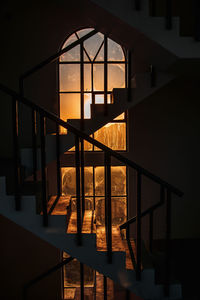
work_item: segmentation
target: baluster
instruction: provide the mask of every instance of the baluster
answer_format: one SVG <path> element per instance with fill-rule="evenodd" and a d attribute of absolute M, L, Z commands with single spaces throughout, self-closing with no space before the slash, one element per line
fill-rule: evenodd
<path fill-rule="evenodd" d="M 84 166 L 85 168 L 84 161 L 84 141 L 85 140 L 81 139 L 81 195 L 82 193 L 81 197 L 82 201 L 81 203 L 82 211 L 82 222 L 83 220 L 85 209 L 85 181 Z"/>
<path fill-rule="evenodd" d="M 94 285 L 94 294 L 93 292 L 94 295 L 93 300 L 96 300 L 96 271 L 93 272 L 95 272 Z"/>
<path fill-rule="evenodd" d="M 111 159 L 110 154 L 109 154 L 105 152 L 105 222 L 107 242 L 107 247 L 108 263 L 111 263 L 112 261 L 112 214 L 111 195 Z"/>
<path fill-rule="evenodd" d="M 194 0 L 194 37 L 195 41 L 200 41 L 200 5 L 199 0 Z"/>
<path fill-rule="evenodd" d="M 103 276 L 104 288 L 104 300 L 107 300 L 107 277 L 105 276 Z"/>
<path fill-rule="evenodd" d="M 104 36 L 104 115 L 107 115 L 108 111 L 108 101 L 107 96 L 108 82 L 107 69 L 108 63 L 107 64 L 108 57 L 106 56 L 108 56 L 107 52 L 108 48 L 107 36 Z"/>
<path fill-rule="evenodd" d="M 77 218 L 77 241 L 78 245 L 81 245 L 82 243 L 82 235 L 81 231 L 82 224 L 81 219 L 82 221 L 81 210 L 81 206 L 80 189 L 80 161 L 79 144 L 79 138 L 77 135 L 75 138 L 75 155 L 76 173 L 76 200 Z"/>
<path fill-rule="evenodd" d="M 13 152 L 14 160 L 14 178 L 15 182 L 14 182 L 15 202 L 15 209 L 20 211 L 21 207 L 20 186 L 20 162 L 19 143 L 19 133 L 18 114 L 18 106 L 19 104 L 17 100 L 13 97 L 12 102 L 12 111 L 13 139 L 13 148 L 14 154 Z"/>
<path fill-rule="evenodd" d="M 149 250 L 151 254 L 152 252 L 153 236 L 153 219 L 154 215 L 152 210 L 149 215 Z"/>
<path fill-rule="evenodd" d="M 132 59 L 132 55 L 130 49 L 128 52 L 128 97 L 127 101 L 130 102 L 132 100 L 131 97 L 132 96 L 131 93 L 131 78 L 132 74 L 131 69 Z"/>
<path fill-rule="evenodd" d="M 136 280 L 141 280 L 141 174 L 138 170 L 137 175 L 137 198 L 136 209 L 137 213 L 136 224 L 136 229 L 137 233 L 136 240 L 136 247 L 137 259 L 136 276 Z"/>
<path fill-rule="evenodd" d="M 47 197 L 46 176 L 46 149 L 45 144 L 46 126 L 46 120 L 45 118 L 41 113 L 40 118 L 40 129 L 41 147 L 41 164 L 42 182 L 42 202 L 43 220 L 43 226 L 48 226 L 48 222 L 47 205 Z"/>
<path fill-rule="evenodd" d="M 170 268 L 171 260 L 171 247 L 170 243 L 171 231 L 171 191 L 169 190 L 167 190 L 167 194 L 166 209 L 166 263 L 166 279 L 165 290 L 166 296 L 170 296 L 169 295 L 170 275 L 171 267 Z"/>
<path fill-rule="evenodd" d="M 84 130 L 84 56 L 83 41 L 80 45 L 80 79 L 81 95 L 81 128 L 80 128 L 83 132 Z"/>
<path fill-rule="evenodd" d="M 36 110 L 32 109 L 32 147 L 33 163 L 33 179 L 36 184 L 37 181 L 37 114 Z"/>
<path fill-rule="evenodd" d="M 84 300 L 84 266 L 81 262 L 80 265 L 80 275 L 81 289 L 81 300 Z"/>
<path fill-rule="evenodd" d="M 150 0 L 150 16 L 155 17 L 156 15 L 156 0 Z"/>
<path fill-rule="evenodd" d="M 151 88 L 155 87 L 156 85 L 156 71 L 154 66 L 152 65 L 150 66 L 151 80 Z"/>
<path fill-rule="evenodd" d="M 172 28 L 172 0 L 166 0 L 166 28 L 167 30 L 171 30 Z"/>
<path fill-rule="evenodd" d="M 141 3 L 140 0 L 134 0 L 134 6 L 135 10 L 140 11 L 141 7 Z"/>
<path fill-rule="evenodd" d="M 60 159 L 60 139 L 59 126 L 57 122 L 56 125 L 56 162 L 57 178 L 57 196 L 60 197 L 61 195 L 61 176 Z"/>

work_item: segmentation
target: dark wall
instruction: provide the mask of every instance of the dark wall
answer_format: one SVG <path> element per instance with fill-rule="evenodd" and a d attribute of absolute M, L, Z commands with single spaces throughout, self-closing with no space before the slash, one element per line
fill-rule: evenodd
<path fill-rule="evenodd" d="M 184 196 L 181 198 L 174 196 L 172 198 L 172 236 L 175 238 L 199 238 L 200 234 L 200 223 L 198 213 L 200 208 L 199 195 L 199 173 L 200 161 L 199 157 L 200 149 L 199 135 L 200 129 L 200 124 L 199 120 L 200 110 L 199 96 L 200 92 L 199 79 L 199 74 L 194 70 L 193 75 L 185 65 L 185 75 L 180 75 L 168 85 L 138 105 L 134 108 L 130 110 L 129 115 L 132 121 L 134 142 L 132 158 L 138 163 L 178 188 L 184 192 Z M 148 182 L 144 182 L 143 205 L 144 210 L 159 199 L 159 190 Z M 165 225 L 164 212 L 161 212 L 158 220 L 155 223 L 155 231 L 157 239 L 164 231 Z M 144 220 L 144 230 L 148 228 Z M 147 184 L 150 189 L 144 189 Z"/>
<path fill-rule="evenodd" d="M 7 300 L 21 300 L 22 292 L 22 287 L 31 280 L 33 279 L 55 265 L 60 262 L 60 251 L 17 225 L 0 215 L 0 230 L 1 242 L 0 251 L 1 263 L 0 261 L 1 271 L 0 279 L 1 285 L 1 298 Z M 37 299 L 46 299 L 51 300 L 60 299 L 61 295 L 61 275 L 60 270 L 51 274 L 49 277 L 42 280 L 30 288 L 28 292 L 28 299 L 32 300 Z"/>

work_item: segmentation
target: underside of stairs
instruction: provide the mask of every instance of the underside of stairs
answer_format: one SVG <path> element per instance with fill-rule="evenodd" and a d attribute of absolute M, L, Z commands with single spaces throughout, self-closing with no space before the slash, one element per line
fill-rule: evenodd
<path fill-rule="evenodd" d="M 14 196 L 6 196 L 6 189 L 5 178 L 1 178 L 0 183 L 1 198 L 0 207 L 1 214 L 39 237 L 72 256 L 77 258 L 81 262 L 87 265 L 108 277 L 118 284 L 144 299 L 179 299 L 181 295 L 181 288 L 179 284 L 170 284 L 170 298 L 165 298 L 164 293 L 163 284 L 155 285 L 155 271 L 149 262 L 145 265 L 146 258 L 144 257 L 142 261 L 142 273 L 141 281 L 137 281 L 133 263 L 132 263 L 128 249 L 126 240 L 122 238 L 119 227 L 112 226 L 113 239 L 112 258 L 112 263 L 108 263 L 107 258 L 105 235 L 105 227 L 95 225 L 95 212 L 86 209 L 82 229 L 82 246 L 77 246 L 76 221 L 76 213 L 70 210 L 70 203 L 71 201 L 69 197 L 62 197 L 60 202 L 55 206 L 49 218 L 49 227 L 42 227 L 42 216 L 36 213 L 36 203 L 35 196 L 22 196 L 22 211 L 14 211 Z M 135 245 L 134 240 L 131 241 L 133 252 L 135 252 Z M 50 199 L 53 202 L 55 198 Z"/>

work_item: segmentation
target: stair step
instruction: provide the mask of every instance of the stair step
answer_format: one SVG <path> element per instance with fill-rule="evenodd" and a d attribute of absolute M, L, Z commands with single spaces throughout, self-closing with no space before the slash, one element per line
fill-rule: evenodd
<path fill-rule="evenodd" d="M 85 234 L 89 234 L 97 232 L 94 224 L 94 215 L 92 210 L 85 210 L 82 227 L 82 233 Z M 67 229 L 67 233 L 70 234 L 76 234 L 77 232 L 77 212 L 72 212 L 70 217 Z"/>
<path fill-rule="evenodd" d="M 115 226 L 112 226 L 112 251 L 120 251 L 125 252 L 125 248 L 123 244 L 119 228 Z M 97 250 L 100 251 L 106 251 L 107 249 L 106 238 L 106 234 L 105 227 L 103 226 L 97 226 L 96 233 L 97 231 Z"/>
<path fill-rule="evenodd" d="M 51 197 L 48 203 L 47 208 L 47 212 L 51 214 L 52 215 L 66 215 L 67 213 L 67 208 L 69 207 L 71 198 L 70 196 L 60 196 L 59 198 L 56 196 L 51 196 Z M 50 211 L 51 210 L 53 211 Z"/>

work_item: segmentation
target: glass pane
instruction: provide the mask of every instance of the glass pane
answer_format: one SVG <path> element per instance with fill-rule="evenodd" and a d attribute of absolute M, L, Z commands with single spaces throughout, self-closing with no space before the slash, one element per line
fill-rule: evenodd
<path fill-rule="evenodd" d="M 111 148 L 111 149 L 120 151 L 126 150 L 126 123 L 109 123 L 94 133 L 94 138 L 100 142 Z M 95 150 L 99 150 L 96 146 L 95 149 Z"/>
<path fill-rule="evenodd" d="M 120 114 L 118 117 L 117 117 L 113 120 L 124 120 L 125 118 L 125 113 Z"/>
<path fill-rule="evenodd" d="M 114 89 L 112 88 L 124 88 L 125 86 L 125 65 L 123 64 L 108 64 L 108 90 L 111 91 Z"/>
<path fill-rule="evenodd" d="M 84 64 L 84 91 L 91 91 L 91 65 L 89 64 Z"/>
<path fill-rule="evenodd" d="M 104 178 L 104 167 L 95 167 L 95 195 L 97 196 L 101 196 L 105 195 Z"/>
<path fill-rule="evenodd" d="M 104 104 L 104 94 L 95 94 L 95 104 Z M 107 103 L 110 104 L 111 102 L 111 94 L 107 94 Z"/>
<path fill-rule="evenodd" d="M 66 65 L 61 65 L 59 66 L 60 82 L 60 92 L 65 91 L 80 91 L 80 65 L 78 64 L 64 64 Z"/>
<path fill-rule="evenodd" d="M 94 82 L 94 91 L 103 91 L 104 89 L 104 65 L 102 64 L 94 64 L 93 72 Z"/>
<path fill-rule="evenodd" d="M 85 196 L 92 196 L 93 194 L 93 167 L 86 167 L 84 168 L 85 182 Z"/>
<path fill-rule="evenodd" d="M 80 95 L 79 93 L 75 93 L 63 94 L 61 92 L 60 97 L 60 118 L 65 121 L 68 119 L 80 119 Z"/>
<path fill-rule="evenodd" d="M 92 94 L 90 93 L 86 94 L 84 94 L 84 118 L 87 119 L 91 118 L 91 108 L 92 98 Z"/>
<path fill-rule="evenodd" d="M 96 61 L 104 61 L 104 45 L 102 45 L 102 46 L 99 53 L 98 54 L 95 60 Z"/>
<path fill-rule="evenodd" d="M 112 166 L 111 169 L 111 195 L 114 196 L 122 196 L 126 195 L 126 167 L 124 166 Z"/>
<path fill-rule="evenodd" d="M 73 61 L 80 61 L 80 45 L 77 45 L 77 46 L 68 51 L 62 55 L 60 56 L 60 60 L 61 62 L 68 61 L 68 62 Z"/>
<path fill-rule="evenodd" d="M 73 167 L 63 167 L 65 168 L 61 168 L 62 184 L 62 194 L 65 195 L 76 196 L 76 169 Z"/>
<path fill-rule="evenodd" d="M 72 60 L 75 61 L 80 60 L 80 47 L 79 45 L 69 51 L 65 53 L 61 56 L 60 57 L 60 61 L 68 61 Z M 75 34 L 72 34 L 65 42 L 62 48 L 63 49 L 74 42 L 77 41 L 77 38 Z"/>
<path fill-rule="evenodd" d="M 118 225 L 123 224 L 126 220 L 127 211 L 127 207 L 126 202 L 127 204 L 127 198 L 125 197 L 112 197 L 111 202 L 112 200 L 111 206 L 112 204 L 112 225 Z M 101 226 L 105 224 L 105 197 L 96 197 L 95 200 L 95 209 L 96 221 L 96 225 Z"/>
<path fill-rule="evenodd" d="M 121 46 L 112 40 L 108 38 L 108 61 L 124 61 L 125 59 L 123 51 Z"/>
<path fill-rule="evenodd" d="M 91 28 L 87 28 L 85 29 L 79 30 L 77 33 L 78 37 L 80 38 L 84 36 L 95 29 Z"/>
<path fill-rule="evenodd" d="M 84 46 L 86 50 L 89 55 L 91 60 L 93 60 L 98 51 L 99 47 L 100 49 L 101 44 L 104 39 L 104 38 L 103 34 L 99 33 L 96 34 L 84 42 Z"/>

